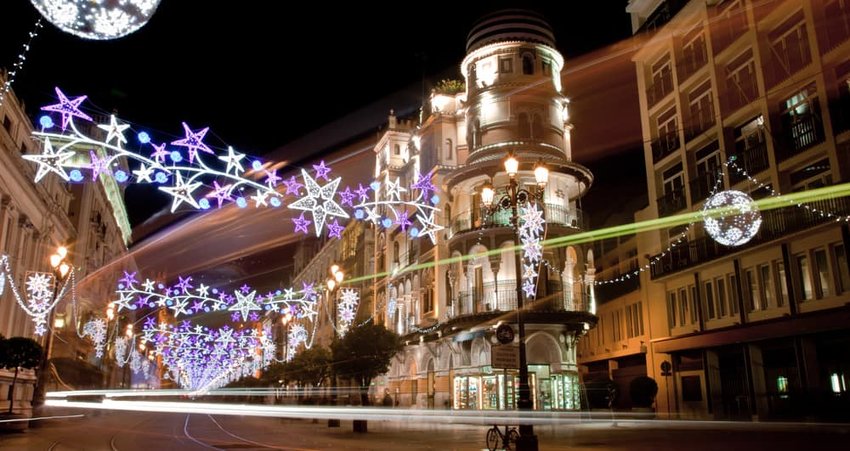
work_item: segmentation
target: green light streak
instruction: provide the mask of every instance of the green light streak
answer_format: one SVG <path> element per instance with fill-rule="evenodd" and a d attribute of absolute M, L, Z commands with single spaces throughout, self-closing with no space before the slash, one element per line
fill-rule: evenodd
<path fill-rule="evenodd" d="M 589 231 L 543 240 L 540 244 L 546 249 L 582 244 L 590 242 L 662 229 L 702 221 L 702 211 L 696 211 L 665 217 Z M 850 196 L 850 182 L 836 185 L 799 192 L 778 196 L 764 198 L 753 202 L 761 211 L 798 206 L 806 203 Z M 342 283 L 350 284 L 368 281 L 375 278 L 381 278 L 400 275 L 405 273 L 434 267 L 438 265 L 446 265 L 499 254 L 506 250 L 513 252 L 519 252 L 522 248 L 522 244 L 509 247 L 490 250 L 481 253 L 453 257 L 406 266 L 394 274 L 390 272 L 385 272 L 348 279 Z"/>

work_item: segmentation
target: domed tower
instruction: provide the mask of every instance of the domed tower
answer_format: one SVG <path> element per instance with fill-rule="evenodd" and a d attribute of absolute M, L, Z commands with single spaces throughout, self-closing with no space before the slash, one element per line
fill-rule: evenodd
<path fill-rule="evenodd" d="M 522 284 L 515 247 L 518 243 L 510 202 L 504 202 L 513 188 L 533 199 L 543 212 L 546 223 L 544 239 L 559 238 L 582 231 L 585 225 L 578 203 L 591 185 L 593 177 L 587 168 L 571 160 L 569 102 L 562 92 L 561 75 L 565 60 L 556 49 L 553 29 L 541 16 L 530 11 L 504 10 L 485 16 L 474 25 L 467 38 L 467 54 L 460 67 L 466 82 L 465 110 L 466 154 L 443 180 L 450 197 L 448 206 L 453 213 L 446 236 L 449 256 L 456 257 L 447 273 L 452 301 L 447 319 L 475 316 L 486 322 L 488 317 L 510 321 L 514 317 L 503 313 L 518 308 L 518 284 Z M 552 409 L 578 409 L 575 346 L 578 335 L 596 323 L 593 289 L 593 256 L 588 247 L 556 245 L 544 247 L 535 287 L 523 299 L 529 365 L 549 366 L 548 377 L 538 373 L 537 378 L 550 377 Z M 545 185 L 537 182 L 534 169 L 539 165 L 546 166 L 549 176 Z M 510 155 L 520 162 L 516 174 L 507 174 L 505 162 Z M 495 189 L 495 201 L 488 205 L 481 193 L 485 186 Z"/>

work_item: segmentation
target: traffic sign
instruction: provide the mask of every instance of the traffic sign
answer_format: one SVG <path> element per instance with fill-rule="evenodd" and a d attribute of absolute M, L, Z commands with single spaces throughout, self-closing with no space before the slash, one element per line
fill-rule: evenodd
<path fill-rule="evenodd" d="M 500 344 L 506 345 L 513 342 L 515 336 L 514 331 L 510 325 L 506 324 L 502 324 L 497 327 L 495 335 Z"/>
<path fill-rule="evenodd" d="M 670 362 L 668 361 L 663 361 L 660 366 L 661 370 L 661 375 L 664 376 L 671 376 L 672 374 L 671 369 L 672 371 L 672 366 Z"/>
<path fill-rule="evenodd" d="M 491 347 L 491 365 L 493 368 L 504 369 L 519 369 L 519 350 L 518 346 L 512 345 L 495 345 Z"/>

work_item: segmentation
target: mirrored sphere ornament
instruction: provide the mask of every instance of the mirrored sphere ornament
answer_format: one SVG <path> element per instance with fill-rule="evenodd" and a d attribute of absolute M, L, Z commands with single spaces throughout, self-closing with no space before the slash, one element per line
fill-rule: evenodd
<path fill-rule="evenodd" d="M 726 246 L 739 246 L 748 242 L 758 233 L 762 220 L 760 213 L 752 198 L 742 192 L 734 190 L 726 190 L 718 193 L 709 198 L 705 203 L 702 212 L 705 230 L 715 241 Z"/>
<path fill-rule="evenodd" d="M 156 10 L 161 0 L 30 0 L 36 9 L 51 23 L 64 31 L 86 39 L 99 40 L 106 40 L 119 38 L 130 34 L 136 31 L 146 24 Z"/>

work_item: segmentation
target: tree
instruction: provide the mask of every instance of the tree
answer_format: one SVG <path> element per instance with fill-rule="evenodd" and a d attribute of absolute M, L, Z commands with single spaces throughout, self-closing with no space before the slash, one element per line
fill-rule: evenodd
<path fill-rule="evenodd" d="M 402 341 L 398 335 L 382 326 L 371 322 L 361 326 L 352 328 L 342 339 L 335 340 L 331 346 L 333 361 L 337 375 L 353 379 L 359 383 L 360 388 L 361 404 L 365 406 L 370 404 L 368 394 L 368 390 L 373 378 L 388 371 L 391 358 L 403 349 Z M 354 426 L 356 432 L 366 432 L 366 421 L 356 422 Z"/>
<path fill-rule="evenodd" d="M 641 408 L 647 408 L 651 407 L 658 392 L 658 386 L 655 380 L 646 376 L 640 376 L 633 379 L 630 383 L 630 395 L 633 406 Z"/>
<path fill-rule="evenodd" d="M 14 337 L 0 341 L 0 367 L 10 369 L 14 368 L 14 376 L 8 392 L 9 408 L 8 414 L 13 414 L 14 398 L 14 390 L 17 380 L 19 369 L 32 369 L 37 367 L 41 364 L 43 352 L 42 348 L 36 341 L 29 338 L 21 337 Z"/>
<path fill-rule="evenodd" d="M 315 387 L 320 385 L 330 375 L 331 355 L 329 349 L 316 346 L 309 349 L 305 349 L 294 356 L 287 366 L 290 379 L 296 381 L 299 385 Z"/>
<path fill-rule="evenodd" d="M 617 391 L 616 384 L 611 380 L 606 378 L 587 381 L 585 384 L 586 398 L 591 409 L 611 409 L 616 399 Z"/>

